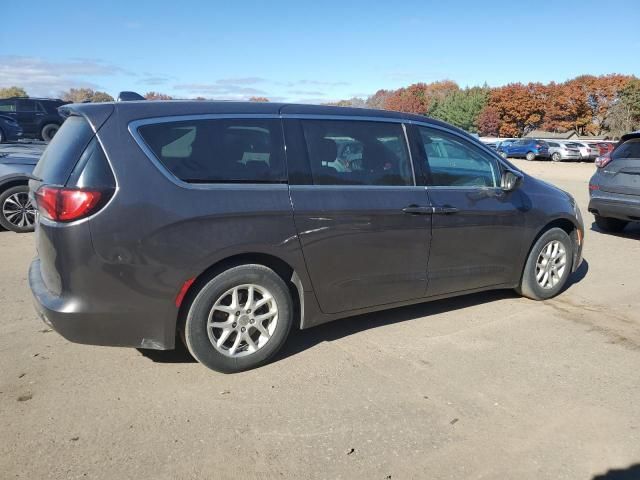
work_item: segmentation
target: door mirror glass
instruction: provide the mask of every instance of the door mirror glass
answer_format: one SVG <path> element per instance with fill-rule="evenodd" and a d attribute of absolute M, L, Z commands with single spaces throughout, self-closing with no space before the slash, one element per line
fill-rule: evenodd
<path fill-rule="evenodd" d="M 506 170 L 502 175 L 501 180 L 501 188 L 505 191 L 513 191 L 518 187 L 522 180 L 522 175 L 516 172 L 510 170 Z"/>

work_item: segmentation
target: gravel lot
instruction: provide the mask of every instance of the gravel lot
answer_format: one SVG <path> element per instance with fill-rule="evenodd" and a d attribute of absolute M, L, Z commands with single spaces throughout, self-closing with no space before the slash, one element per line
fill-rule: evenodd
<path fill-rule="evenodd" d="M 640 475 L 640 284 L 640 226 L 635 226 L 619 237 L 591 229 L 592 216 L 587 213 L 587 182 L 594 168 L 591 164 L 553 164 L 549 162 L 517 162 L 527 170 L 575 194 L 587 224 L 585 261 L 568 290 L 555 300 L 538 303 L 504 292 L 480 294 L 356 317 L 295 334 L 278 360 L 260 369 L 236 375 L 220 375 L 194 363 L 184 351 L 154 352 L 70 344 L 48 328 L 34 314 L 26 279 L 27 266 L 34 254 L 34 236 L 0 232 L 0 439 L 0 477 L 32 479 L 216 478 L 527 479 L 589 479 L 615 468 Z"/>

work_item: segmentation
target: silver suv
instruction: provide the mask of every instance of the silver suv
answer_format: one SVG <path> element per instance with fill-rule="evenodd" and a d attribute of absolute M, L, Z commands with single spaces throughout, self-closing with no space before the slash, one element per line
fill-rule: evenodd
<path fill-rule="evenodd" d="M 581 160 L 581 155 L 579 149 L 562 142 L 554 141 L 547 141 L 549 148 L 549 155 L 552 161 L 557 162 L 571 160 Z"/>

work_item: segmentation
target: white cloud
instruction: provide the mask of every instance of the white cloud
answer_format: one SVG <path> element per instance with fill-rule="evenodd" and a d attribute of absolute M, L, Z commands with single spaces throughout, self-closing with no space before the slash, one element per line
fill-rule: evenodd
<path fill-rule="evenodd" d="M 38 96 L 56 96 L 62 91 L 71 88 L 87 87 L 95 89 L 100 87 L 92 80 L 88 80 L 84 77 L 100 77 L 120 75 L 132 75 L 132 73 L 113 65 L 93 59 L 75 59 L 63 62 L 53 62 L 36 57 L 10 55 L 8 56 L 0 56 L 0 87 L 17 86 L 24 87 L 29 95 Z"/>

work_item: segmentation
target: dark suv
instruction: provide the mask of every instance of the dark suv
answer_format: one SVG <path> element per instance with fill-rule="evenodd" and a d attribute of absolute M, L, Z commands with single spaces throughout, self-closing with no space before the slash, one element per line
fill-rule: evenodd
<path fill-rule="evenodd" d="M 0 114 L 12 118 L 21 126 L 24 137 L 41 139 L 47 142 L 51 140 L 63 123 L 64 119 L 57 111 L 58 107 L 68 103 L 58 99 L 15 97 L 14 98 L 0 99 Z"/>
<path fill-rule="evenodd" d="M 187 102 L 138 102 L 76 104 L 65 107 L 71 114 L 37 165 L 30 187 L 40 213 L 36 231 L 38 256 L 30 266 L 29 281 L 43 319 L 71 342 L 172 350 L 178 332 L 195 358 L 209 367 L 226 373 L 254 367 L 267 361 L 284 343 L 291 328 L 307 328 L 346 316 L 484 290 L 509 287 L 532 299 L 545 299 L 558 294 L 581 261 L 583 224 L 576 202 L 569 194 L 525 174 L 468 134 L 447 124 L 411 114 L 347 108 L 267 103 Z"/>

